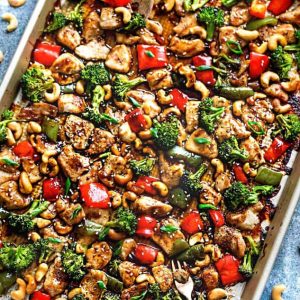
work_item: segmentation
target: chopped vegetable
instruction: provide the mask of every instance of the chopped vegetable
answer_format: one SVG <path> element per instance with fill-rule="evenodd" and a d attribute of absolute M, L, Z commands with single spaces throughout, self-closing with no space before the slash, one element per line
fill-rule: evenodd
<path fill-rule="evenodd" d="M 175 88 L 170 91 L 170 95 L 172 96 L 172 100 L 171 104 L 176 107 L 181 111 L 184 112 L 185 110 L 186 105 L 189 100 L 189 97 L 178 89 Z"/>
<path fill-rule="evenodd" d="M 175 146 L 167 151 L 167 155 L 172 159 L 175 159 L 182 160 L 191 166 L 198 167 L 201 165 L 202 161 L 202 160 L 201 156 L 194 154 L 179 146 Z"/>
<path fill-rule="evenodd" d="M 292 141 L 293 141 L 299 137 L 300 131 L 300 119 L 296 114 L 292 114 L 284 115 L 280 114 L 276 116 L 276 118 L 279 124 L 279 129 L 283 136 L 285 140 Z"/>
<path fill-rule="evenodd" d="M 206 70 L 199 71 L 198 69 L 196 72 L 196 78 L 205 84 L 212 86 L 215 84 L 216 80 L 214 76 L 214 71 L 210 69 L 206 69 Z M 212 64 L 212 58 L 207 56 L 202 55 L 198 55 L 198 56 L 193 57 L 192 61 L 194 66 L 196 67 L 203 66 L 211 66 Z"/>
<path fill-rule="evenodd" d="M 139 45 L 137 46 L 138 58 L 139 70 L 144 70 L 163 67 L 167 65 L 167 62 L 166 47 L 162 46 L 150 45 Z"/>
<path fill-rule="evenodd" d="M 51 119 L 47 117 L 43 119 L 42 128 L 42 132 L 46 134 L 46 135 L 49 139 L 49 140 L 53 142 L 57 142 L 59 127 L 59 122 L 55 120 Z"/>
<path fill-rule="evenodd" d="M 130 0 L 101 0 L 105 3 L 113 7 L 119 7 L 126 6 L 132 1 Z"/>
<path fill-rule="evenodd" d="M 237 0 L 223 0 L 221 1 L 222 5 L 223 5 L 228 8 L 229 8 L 235 5 L 240 1 Z"/>
<path fill-rule="evenodd" d="M 171 205 L 179 208 L 184 209 L 186 208 L 188 203 L 190 199 L 190 197 L 183 189 L 179 188 L 176 188 L 172 190 L 171 191 L 169 194 L 169 201 Z"/>
<path fill-rule="evenodd" d="M 255 52 L 251 52 L 250 55 L 249 74 L 251 78 L 258 78 L 262 73 L 266 71 L 269 65 L 269 58 L 268 56 L 264 54 L 260 54 Z"/>
<path fill-rule="evenodd" d="M 139 13 L 133 13 L 129 22 L 123 27 L 119 30 L 125 33 L 133 33 L 139 29 L 146 27 L 146 21 L 144 17 Z"/>
<path fill-rule="evenodd" d="M 61 52 L 61 46 L 44 42 L 39 42 L 36 46 L 33 52 L 33 57 L 34 61 L 39 63 L 45 66 L 46 67 L 50 67 L 53 63 L 59 56 Z"/>
<path fill-rule="evenodd" d="M 63 14 L 59 12 L 54 12 L 52 15 L 52 20 L 50 24 L 44 29 L 44 32 L 53 32 L 63 27 L 67 24 L 67 20 L 64 14 Z"/>
<path fill-rule="evenodd" d="M 249 21 L 246 25 L 246 30 L 256 30 L 264 26 L 270 25 L 274 26 L 277 25 L 278 21 L 278 19 L 273 17 L 265 17 L 267 18 L 254 20 Z"/>
<path fill-rule="evenodd" d="M 88 207 L 99 208 L 106 209 L 111 207 L 110 196 L 109 198 L 107 187 L 100 183 L 87 183 L 79 186 L 80 191 L 81 193 L 81 197 L 82 199 Z"/>
<path fill-rule="evenodd" d="M 239 42 L 233 40 L 230 40 L 226 41 L 226 44 L 230 51 L 234 53 L 235 54 L 239 55 L 243 54 L 243 50 L 242 49 Z"/>
<path fill-rule="evenodd" d="M 173 225 L 165 225 L 161 227 L 160 226 L 160 231 L 167 233 L 171 233 L 175 232 L 179 230 L 179 228 Z"/>
<path fill-rule="evenodd" d="M 155 163 L 155 159 L 153 158 L 144 158 L 146 159 L 138 160 L 133 160 L 129 161 L 130 168 L 131 168 L 136 175 L 149 175 L 149 174 L 153 168 Z"/>
<path fill-rule="evenodd" d="M 226 86 L 222 86 L 219 90 L 218 88 L 218 92 L 221 97 L 224 97 L 230 100 L 238 100 L 245 99 L 254 95 L 254 92 L 252 88 L 248 87 L 236 87 Z"/>
<path fill-rule="evenodd" d="M 52 298 L 49 295 L 40 291 L 34 291 L 31 297 L 31 300 L 49 300 Z"/>
<path fill-rule="evenodd" d="M 260 0 L 253 0 L 249 9 L 249 14 L 254 17 L 261 19 L 265 18 L 266 13 L 267 9 L 267 7 L 264 1 Z"/>
<path fill-rule="evenodd" d="M 280 172 L 270 169 L 266 167 L 261 166 L 258 170 L 257 174 L 255 178 L 255 181 L 261 184 L 267 185 L 278 186 L 283 176 L 284 175 Z"/>
<path fill-rule="evenodd" d="M 248 183 L 248 179 L 244 171 L 243 172 L 243 168 L 240 165 L 236 164 L 233 165 L 233 170 L 236 180 L 243 183 L 243 184 L 247 184 Z"/>
<path fill-rule="evenodd" d="M 252 132 L 256 135 L 264 135 L 265 133 L 265 131 L 262 125 L 261 124 L 261 123 L 254 121 L 248 121 L 248 125 Z"/>
<path fill-rule="evenodd" d="M 152 183 L 155 182 L 159 181 L 159 179 L 153 177 L 147 176 L 142 175 L 141 177 L 140 175 L 136 183 L 136 186 L 143 188 L 145 192 L 146 192 L 151 195 L 155 195 L 157 194 L 157 190 L 152 186 Z"/>
<path fill-rule="evenodd" d="M 185 216 L 182 221 L 180 227 L 186 232 L 191 235 L 198 232 L 204 228 L 203 222 L 200 216 L 199 212 L 193 211 Z"/>
<path fill-rule="evenodd" d="M 19 142 L 13 149 L 14 154 L 21 158 L 33 158 L 35 151 L 32 145 L 27 141 L 21 141 L 23 142 Z"/>
<path fill-rule="evenodd" d="M 299 29 L 295 31 L 295 36 L 297 40 L 297 43 L 295 44 L 285 46 L 284 49 L 286 51 L 300 51 L 300 29 Z"/>
<path fill-rule="evenodd" d="M 80 0 L 75 6 L 73 10 L 67 14 L 66 15 L 66 19 L 73 23 L 78 27 L 82 27 L 83 25 L 83 11 L 82 7 L 83 3 L 87 0 Z"/>
<path fill-rule="evenodd" d="M 172 250 L 170 254 L 170 257 L 172 257 L 176 256 L 181 253 L 182 253 L 188 249 L 189 249 L 189 245 L 187 241 L 183 239 L 177 239 L 173 244 Z"/>
<path fill-rule="evenodd" d="M 204 6 L 210 0 L 184 0 L 183 5 L 185 11 L 189 12 L 191 11 L 195 11 Z"/>
<path fill-rule="evenodd" d="M 150 246 L 142 244 L 137 244 L 136 248 L 135 249 L 134 254 L 136 258 L 140 263 L 148 265 L 153 263 L 155 260 L 157 256 L 158 252 L 158 250 Z"/>
<path fill-rule="evenodd" d="M 154 228 L 156 227 L 157 223 L 157 221 L 153 218 L 149 216 L 140 216 L 137 221 L 137 225 L 136 234 L 143 237 L 147 238 L 151 237 L 154 233 Z"/>
<path fill-rule="evenodd" d="M 220 227 L 224 225 L 225 223 L 225 219 L 223 214 L 222 211 L 213 209 L 210 209 L 208 212 L 211 219 L 215 227 Z"/>
<path fill-rule="evenodd" d="M 61 196 L 62 188 L 61 181 L 56 177 L 52 178 L 50 178 L 43 181 L 43 195 L 44 199 L 45 199 L 52 202 L 52 201 L 56 201 L 58 198 L 60 194 Z"/>
<path fill-rule="evenodd" d="M 291 143 L 283 140 L 277 137 L 273 140 L 273 141 L 269 148 L 266 151 L 264 155 L 265 160 L 271 163 L 273 163 L 285 153 L 292 145 Z"/>
<path fill-rule="evenodd" d="M 279 76 L 281 80 L 286 79 L 288 79 L 288 74 L 292 67 L 293 61 L 292 55 L 285 51 L 284 50 L 282 46 L 278 46 L 275 51 L 272 52 L 270 57 L 271 59 L 271 66 L 273 69 Z"/>
<path fill-rule="evenodd" d="M 147 122 L 144 116 L 143 110 L 139 108 L 136 108 L 125 116 L 125 121 L 127 121 L 132 131 L 136 133 L 145 129 L 147 125 Z"/>
<path fill-rule="evenodd" d="M 267 8 L 268 10 L 269 11 L 273 13 L 273 14 L 277 16 L 278 15 L 285 12 L 289 7 L 291 7 L 294 1 L 292 0 L 283 0 L 285 1 L 279 0 L 271 0 Z"/>
<path fill-rule="evenodd" d="M 198 244 L 191 247 L 184 252 L 178 255 L 177 259 L 180 261 L 185 261 L 189 263 L 195 262 L 197 260 L 203 260 L 205 255 L 204 252 L 204 247 L 202 244 Z"/>

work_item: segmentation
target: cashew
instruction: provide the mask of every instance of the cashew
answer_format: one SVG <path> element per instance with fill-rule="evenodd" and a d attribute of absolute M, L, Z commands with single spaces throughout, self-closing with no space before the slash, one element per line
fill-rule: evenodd
<path fill-rule="evenodd" d="M 116 192 L 111 190 L 111 191 L 108 192 L 110 198 L 112 198 L 112 207 L 115 208 L 116 208 L 122 205 L 122 199 L 120 193 Z"/>
<path fill-rule="evenodd" d="M 120 185 L 124 185 L 128 183 L 133 177 L 133 173 L 131 169 L 126 169 L 127 173 L 125 174 L 116 174 L 114 177 L 115 182 Z"/>
<path fill-rule="evenodd" d="M 259 36 L 259 32 L 257 30 L 253 30 L 253 31 L 241 29 L 237 29 L 236 32 L 237 35 L 242 39 L 246 41 L 250 41 L 254 40 Z"/>
<path fill-rule="evenodd" d="M 283 35 L 279 34 L 274 34 L 270 36 L 268 42 L 268 49 L 272 51 L 273 51 L 278 47 L 278 43 L 283 47 L 287 45 L 287 41 L 285 37 Z"/>
<path fill-rule="evenodd" d="M 47 174 L 51 177 L 53 177 L 57 175 L 59 171 L 59 166 L 56 159 L 52 157 L 50 157 L 47 163 L 42 162 L 40 165 L 40 169 L 41 173 L 47 175 Z"/>
<path fill-rule="evenodd" d="M 167 12 L 168 12 L 172 10 L 175 4 L 175 0 L 164 0 L 164 4 L 165 2 L 164 7 Z"/>
<path fill-rule="evenodd" d="M 49 92 L 45 92 L 44 97 L 45 95 L 45 100 L 50 103 L 53 103 L 57 101 L 61 93 L 60 85 L 57 83 L 53 83 L 52 90 L 52 91 L 50 94 Z"/>
<path fill-rule="evenodd" d="M 68 294 L 68 299 L 72 299 L 77 295 L 78 295 L 82 293 L 82 289 L 79 287 L 77 288 L 73 288 Z"/>
<path fill-rule="evenodd" d="M 168 195 L 168 188 L 166 184 L 160 181 L 156 181 L 158 182 L 153 182 L 152 185 L 159 193 L 162 197 L 164 197 Z"/>
<path fill-rule="evenodd" d="M 122 205 L 123 207 L 128 208 L 129 206 L 127 200 L 134 202 L 137 198 L 137 196 L 134 192 L 128 191 L 126 191 L 122 196 Z"/>
<path fill-rule="evenodd" d="M 152 127 L 152 118 L 151 120 L 150 116 L 146 115 L 144 115 L 144 118 L 146 122 L 146 124 L 145 128 L 148 129 Z"/>
<path fill-rule="evenodd" d="M 209 96 L 210 92 L 208 88 L 200 81 L 196 81 L 195 85 L 194 83 L 194 88 L 195 90 L 200 92 L 202 96 L 201 100 L 202 99 L 207 98 Z"/>
<path fill-rule="evenodd" d="M 159 251 L 156 257 L 155 263 L 154 261 L 150 266 L 153 267 L 161 265 L 163 265 L 165 261 L 164 254 L 160 251 Z"/>
<path fill-rule="evenodd" d="M 34 219 L 37 226 L 37 227 L 41 229 L 42 228 L 44 228 L 50 225 L 51 223 L 51 221 L 43 218 L 36 218 Z"/>
<path fill-rule="evenodd" d="M 85 91 L 85 87 L 84 82 L 83 80 L 78 80 L 80 81 L 77 81 L 75 88 L 76 93 L 79 95 L 83 95 Z"/>
<path fill-rule="evenodd" d="M 235 101 L 232 106 L 233 112 L 234 115 L 237 116 L 241 116 L 242 114 L 242 107 L 245 103 L 245 102 L 241 100 L 239 101 Z"/>
<path fill-rule="evenodd" d="M 153 276 L 149 274 L 141 274 L 136 278 L 136 282 L 139 283 L 141 283 L 146 281 L 150 284 L 154 284 L 155 282 L 155 280 Z"/>
<path fill-rule="evenodd" d="M 211 164 L 216 167 L 214 177 L 217 178 L 220 174 L 224 172 L 224 165 L 222 161 L 216 158 L 211 160 Z"/>
<path fill-rule="evenodd" d="M 15 300 L 21 300 L 25 299 L 26 295 L 26 283 L 23 279 L 19 278 L 18 277 L 16 281 L 18 285 L 19 285 L 17 290 L 12 291 L 10 294 L 12 299 Z"/>
<path fill-rule="evenodd" d="M 281 284 L 274 286 L 272 289 L 272 300 L 283 300 L 281 296 L 283 292 L 286 288 L 286 286 L 282 284 Z"/>
<path fill-rule="evenodd" d="M 7 128 L 6 141 L 7 145 L 10 146 L 15 145 L 16 143 L 16 141 L 12 132 L 9 128 Z"/>
<path fill-rule="evenodd" d="M 174 114 L 178 116 L 182 115 L 181 114 L 180 110 L 178 108 L 174 107 L 169 107 L 171 108 L 164 109 L 164 110 L 161 114 L 162 119 L 164 119 L 170 114 Z"/>
<path fill-rule="evenodd" d="M 152 135 L 150 130 L 148 129 L 146 130 L 140 131 L 138 134 L 141 139 L 143 140 L 147 140 L 152 138 Z"/>
<path fill-rule="evenodd" d="M 105 96 L 104 98 L 106 101 L 111 99 L 112 97 L 112 89 L 111 85 L 107 84 L 108 85 L 104 85 L 103 88 L 105 92 Z"/>
<path fill-rule="evenodd" d="M 46 274 L 48 270 L 48 265 L 45 263 L 41 263 L 38 267 L 36 272 L 35 274 L 35 278 L 37 282 L 39 282 L 43 279 Z"/>
<path fill-rule="evenodd" d="M 39 123 L 32 121 L 31 120 L 28 124 L 27 128 L 27 132 L 30 133 L 41 133 L 42 131 L 42 129 Z"/>
<path fill-rule="evenodd" d="M 196 266 L 200 268 L 203 268 L 209 265 L 211 261 L 210 256 L 206 254 L 203 260 L 199 261 L 201 260 L 196 260 L 195 265 Z"/>
<path fill-rule="evenodd" d="M 204 253 L 211 253 L 211 257 L 213 261 L 216 261 L 221 258 L 222 254 L 222 253 L 218 246 L 216 245 L 209 244 L 204 247 Z"/>
<path fill-rule="evenodd" d="M 276 113 L 286 113 L 290 111 L 292 107 L 291 106 L 290 104 L 281 105 L 281 103 L 279 99 L 274 99 L 272 102 L 272 104 L 273 108 Z"/>
<path fill-rule="evenodd" d="M 295 75 L 290 81 L 286 82 L 281 82 L 281 85 L 284 90 L 288 92 L 292 92 L 297 90 L 299 88 L 300 90 L 300 81 L 298 73 L 296 77 Z"/>
<path fill-rule="evenodd" d="M 187 88 L 191 88 L 195 83 L 196 81 L 196 77 L 194 71 L 188 66 L 181 63 L 180 63 L 176 65 L 175 68 L 181 75 L 185 76 L 186 80 L 186 86 Z"/>
<path fill-rule="evenodd" d="M 9 5 L 13 7 L 19 7 L 25 4 L 27 0 L 8 0 Z"/>
<path fill-rule="evenodd" d="M 163 33 L 163 28 L 161 24 L 157 21 L 151 20 L 147 19 L 149 20 L 146 20 L 146 28 L 152 32 L 158 35 L 162 35 Z"/>
<path fill-rule="evenodd" d="M 126 233 L 122 232 L 118 232 L 111 228 L 110 228 L 108 233 L 108 237 L 112 240 L 117 241 L 123 240 L 126 236 Z"/>
<path fill-rule="evenodd" d="M 58 153 L 57 150 L 53 149 L 47 149 L 49 150 L 45 150 L 42 156 L 42 162 L 44 163 L 48 163 L 50 157 L 54 156 Z"/>
<path fill-rule="evenodd" d="M 65 235 L 71 232 L 73 228 L 73 226 L 65 224 L 63 224 L 61 220 L 56 220 L 54 223 L 54 228 L 57 233 L 61 235 Z"/>
<path fill-rule="evenodd" d="M 287 102 L 289 97 L 288 98 L 288 94 L 283 91 L 280 84 L 273 84 L 264 90 L 267 95 L 278 98 L 282 101 L 285 102 Z"/>
<path fill-rule="evenodd" d="M 166 91 L 162 89 L 160 89 L 157 93 L 157 99 L 160 104 L 165 105 L 169 105 L 171 103 L 173 99 L 171 95 L 166 96 Z"/>
<path fill-rule="evenodd" d="M 203 234 L 200 232 L 193 234 L 189 239 L 189 245 L 192 246 L 198 243 L 202 243 L 204 242 L 203 238 Z"/>
<path fill-rule="evenodd" d="M 7 126 L 12 132 L 14 136 L 15 141 L 16 140 L 19 140 L 22 135 L 23 131 L 21 124 L 17 122 L 10 122 Z"/>
<path fill-rule="evenodd" d="M 122 141 L 126 143 L 130 143 L 134 141 L 136 139 L 136 135 L 131 129 L 128 123 L 129 122 L 124 122 L 119 128 L 119 136 Z"/>
<path fill-rule="evenodd" d="M 255 45 L 257 44 L 251 43 L 250 43 L 249 47 L 251 51 L 256 52 L 262 54 L 266 52 L 268 47 L 268 43 L 267 42 L 263 42 L 260 46 Z"/>
<path fill-rule="evenodd" d="M 41 236 L 36 232 L 32 232 L 30 235 L 30 239 L 34 242 L 39 241 L 37 240 L 41 239 Z"/>
<path fill-rule="evenodd" d="M 22 172 L 21 172 L 19 180 L 19 186 L 21 193 L 26 194 L 31 194 L 31 193 L 33 189 L 31 182 L 30 182 L 28 174 L 24 171 Z"/>
<path fill-rule="evenodd" d="M 34 276 L 30 274 L 26 274 L 28 275 L 25 275 L 25 278 L 28 283 L 27 284 L 26 288 L 26 292 L 29 296 L 30 295 L 36 290 L 37 284 Z"/>
<path fill-rule="evenodd" d="M 134 142 L 135 149 L 140 150 L 141 150 L 143 146 L 142 142 L 140 138 L 136 138 Z"/>
<path fill-rule="evenodd" d="M 228 295 L 227 291 L 223 289 L 219 288 L 216 288 L 212 290 L 208 293 L 208 300 L 220 300 L 226 298 L 227 300 Z"/>
<path fill-rule="evenodd" d="M 257 171 L 256 169 L 252 169 L 249 162 L 245 163 L 243 166 L 243 170 L 244 172 L 252 177 L 255 177 L 257 175 Z"/>
<path fill-rule="evenodd" d="M 131 20 L 131 12 L 125 7 L 117 7 L 116 9 L 115 7 L 115 12 L 123 15 L 123 23 L 126 24 Z"/>
<path fill-rule="evenodd" d="M 154 157 L 156 157 L 156 153 L 152 148 L 148 146 L 149 147 L 144 147 L 142 151 L 143 151 L 143 153 L 148 155 L 153 158 Z"/>
<path fill-rule="evenodd" d="M 9 22 L 9 25 L 7 27 L 7 31 L 10 32 L 14 31 L 18 26 L 18 21 L 15 15 L 11 13 L 5 13 L 2 15 L 2 19 L 5 21 Z"/>
<path fill-rule="evenodd" d="M 191 28 L 190 27 L 189 33 L 193 35 L 197 35 L 201 38 L 199 39 L 206 39 L 207 35 L 207 32 L 203 27 L 199 26 L 195 26 Z"/>
<path fill-rule="evenodd" d="M 280 79 L 278 75 L 278 74 L 275 73 L 270 71 L 266 71 L 268 72 L 264 72 L 260 77 L 260 82 L 262 86 L 262 87 L 266 88 L 270 86 L 270 81 L 274 82 L 278 82 Z"/>
<path fill-rule="evenodd" d="M 4 58 L 4 55 L 2 51 L 0 49 L 0 64 L 1 64 Z"/>

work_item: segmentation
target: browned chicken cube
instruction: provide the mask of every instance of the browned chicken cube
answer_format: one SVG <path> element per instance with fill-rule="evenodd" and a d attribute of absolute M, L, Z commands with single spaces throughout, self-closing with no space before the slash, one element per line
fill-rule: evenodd
<path fill-rule="evenodd" d="M 115 140 L 114 136 L 108 131 L 97 128 L 94 131 L 92 138 L 92 142 L 87 152 L 88 153 L 92 155 L 95 154 L 99 154 L 104 152 L 107 150 L 114 144 Z"/>

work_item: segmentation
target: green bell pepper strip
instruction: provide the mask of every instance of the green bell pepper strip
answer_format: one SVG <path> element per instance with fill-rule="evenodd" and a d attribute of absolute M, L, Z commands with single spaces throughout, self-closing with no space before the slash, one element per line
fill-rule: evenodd
<path fill-rule="evenodd" d="M 267 18 L 254 20 L 249 21 L 246 25 L 246 30 L 256 30 L 262 27 L 267 25 L 271 25 L 273 26 L 277 25 L 278 21 L 279 20 L 273 17 L 265 17 Z"/>
<path fill-rule="evenodd" d="M 167 151 L 167 155 L 171 158 L 182 160 L 186 162 L 188 164 L 195 167 L 195 168 L 201 165 L 202 164 L 202 160 L 201 156 L 194 154 L 190 152 L 179 146 L 176 146 L 171 149 Z"/>
<path fill-rule="evenodd" d="M 185 193 L 183 189 L 179 188 L 176 188 L 172 190 L 169 195 L 169 201 L 171 205 L 179 208 L 184 209 L 186 208 L 188 203 L 190 199 L 190 197 Z"/>
<path fill-rule="evenodd" d="M 123 289 L 123 283 L 119 280 L 107 274 L 106 273 L 107 281 L 107 286 L 106 284 L 107 289 L 113 292 L 117 293 L 121 293 Z"/>
<path fill-rule="evenodd" d="M 267 185 L 278 186 L 283 176 L 283 175 L 281 172 L 275 171 L 266 167 L 261 166 L 258 170 L 258 172 L 255 178 L 255 181 L 261 184 Z"/>
<path fill-rule="evenodd" d="M 7 271 L 2 271 L 0 274 L 0 295 L 1 295 L 5 294 L 10 287 L 15 283 L 17 278 L 17 274 L 11 273 Z"/>
<path fill-rule="evenodd" d="M 180 261 L 185 261 L 190 263 L 195 261 L 204 259 L 204 247 L 202 244 L 198 244 L 191 247 L 184 252 L 177 256 L 177 259 Z"/>
<path fill-rule="evenodd" d="M 78 230 L 80 234 L 85 235 L 92 236 L 96 236 L 103 232 L 103 230 L 106 228 L 102 225 L 89 220 L 85 220 L 84 224 L 78 227 Z"/>
<path fill-rule="evenodd" d="M 42 125 L 42 132 L 46 134 L 46 135 L 51 141 L 56 142 L 57 140 L 58 135 L 59 125 L 58 121 L 53 120 L 53 119 L 48 118 L 44 118 Z"/>
<path fill-rule="evenodd" d="M 183 239 L 178 239 L 173 243 L 173 247 L 169 255 L 171 257 L 175 256 L 185 251 L 190 247 L 188 243 L 188 242 Z"/>
<path fill-rule="evenodd" d="M 209 204 L 199 204 L 199 206 L 198 206 L 201 211 L 201 209 L 204 210 L 210 210 L 208 209 L 214 210 L 218 210 L 218 209 L 215 205 Z"/>
<path fill-rule="evenodd" d="M 254 92 L 252 88 L 248 87 L 240 87 L 222 86 L 218 91 L 220 96 L 227 98 L 225 99 L 234 100 L 240 100 L 245 99 L 254 95 Z"/>

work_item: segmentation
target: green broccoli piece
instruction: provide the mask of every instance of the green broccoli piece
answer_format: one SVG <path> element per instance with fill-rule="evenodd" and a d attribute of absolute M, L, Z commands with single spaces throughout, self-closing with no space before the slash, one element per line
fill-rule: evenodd
<path fill-rule="evenodd" d="M 179 126 L 178 121 L 175 117 L 171 117 L 170 119 L 160 123 L 156 120 L 153 121 L 153 125 L 154 125 L 151 129 L 151 134 L 153 138 L 153 140 L 157 147 L 158 147 L 163 150 L 168 150 L 172 148 L 176 145 L 179 133 Z"/>
<path fill-rule="evenodd" d="M 53 15 L 52 21 L 51 22 L 44 30 L 44 32 L 49 32 L 47 33 L 53 32 L 65 26 L 67 22 L 67 20 L 64 14 L 58 12 L 54 12 Z"/>
<path fill-rule="evenodd" d="M 69 248 L 66 248 L 62 253 L 62 264 L 64 271 L 69 277 L 72 280 L 77 281 L 81 280 L 84 275 L 85 275 L 84 262 L 84 256 L 76 253 L 76 252 Z"/>
<path fill-rule="evenodd" d="M 296 140 L 300 133 L 300 119 L 297 115 L 293 114 L 283 115 L 281 114 L 276 116 L 276 118 L 279 124 L 279 132 L 281 132 L 284 138 L 285 139 L 291 141 Z"/>
<path fill-rule="evenodd" d="M 13 115 L 14 113 L 12 111 L 8 110 L 4 110 L 1 116 L 0 127 L 0 143 L 2 143 L 6 141 L 7 135 L 7 125 L 11 122 L 12 122 Z"/>
<path fill-rule="evenodd" d="M 122 261 L 121 260 L 116 258 L 117 259 L 112 260 L 109 262 L 107 270 L 108 270 L 108 273 L 114 277 L 119 277 L 119 265 L 120 265 Z"/>
<path fill-rule="evenodd" d="M 65 16 L 68 21 L 73 22 L 76 26 L 81 27 L 83 26 L 83 12 L 82 7 L 83 3 L 87 0 L 81 0 L 74 8 L 74 9 Z"/>
<path fill-rule="evenodd" d="M 278 46 L 275 51 L 272 52 L 270 56 L 271 66 L 273 69 L 279 76 L 281 80 L 286 79 L 288 79 L 288 73 L 291 69 L 292 68 L 293 60 L 292 55 L 285 51 L 284 51 L 282 46 Z"/>
<path fill-rule="evenodd" d="M 114 98 L 118 101 L 123 101 L 126 95 L 126 93 L 134 87 L 142 83 L 146 82 L 146 79 L 141 77 L 133 78 L 135 79 L 129 80 L 129 79 L 126 75 L 116 74 L 112 85 L 112 90 Z"/>
<path fill-rule="evenodd" d="M 219 155 L 220 159 L 224 162 L 231 163 L 238 159 L 240 159 L 244 160 L 248 158 L 248 154 L 244 149 L 240 149 L 236 137 L 233 136 L 228 139 L 222 142 L 219 147 Z"/>
<path fill-rule="evenodd" d="M 239 0 L 222 0 L 222 5 L 223 5 L 228 8 L 232 7 L 233 6 L 239 2 Z"/>
<path fill-rule="evenodd" d="M 155 159 L 151 158 L 144 158 L 146 159 L 138 160 L 133 160 L 129 161 L 130 168 L 131 168 L 136 175 L 149 175 L 155 163 Z"/>
<path fill-rule="evenodd" d="M 206 99 L 200 102 L 199 109 L 199 125 L 209 133 L 213 133 L 215 125 L 215 124 L 220 117 L 224 111 L 224 107 L 221 107 L 217 108 L 213 106 L 213 100 L 210 98 L 206 98 Z"/>
<path fill-rule="evenodd" d="M 299 51 L 295 53 L 295 57 L 298 70 L 300 69 L 300 51 Z"/>
<path fill-rule="evenodd" d="M 147 296 L 151 296 L 151 299 L 156 300 L 160 300 L 162 297 L 162 292 L 158 284 L 156 283 L 152 284 L 151 283 L 148 287 Z"/>
<path fill-rule="evenodd" d="M 1 115 L 1 120 L 12 120 L 14 115 L 14 112 L 8 109 L 5 109 Z"/>
<path fill-rule="evenodd" d="M 121 207 L 114 211 L 112 218 L 109 222 L 105 223 L 107 227 L 114 228 L 121 231 L 130 234 L 128 235 L 133 235 L 135 232 L 137 224 L 137 218 L 133 212 L 129 209 Z"/>
<path fill-rule="evenodd" d="M 285 46 L 284 49 L 286 51 L 300 51 L 300 29 L 299 29 L 295 31 L 295 36 L 297 40 L 297 43 L 295 44 Z"/>
<path fill-rule="evenodd" d="M 204 6 L 208 1 L 209 3 L 209 0 L 184 0 L 183 6 L 185 10 L 185 11 L 189 12 L 191 11 L 195 11 L 200 8 Z"/>
<path fill-rule="evenodd" d="M 74 295 L 76 296 L 71 299 L 75 300 L 85 300 L 86 299 L 83 294 L 77 294 L 79 295 Z"/>
<path fill-rule="evenodd" d="M 101 298 L 101 300 L 119 300 L 121 299 L 120 296 L 116 294 L 111 292 L 112 291 L 106 291 Z"/>
<path fill-rule="evenodd" d="M 129 22 L 122 28 L 117 31 L 120 31 L 128 33 L 132 33 L 139 29 L 146 27 L 146 22 L 144 17 L 139 13 L 133 13 L 133 14 Z"/>
<path fill-rule="evenodd" d="M 182 300 L 182 299 L 178 292 L 173 289 L 171 289 L 164 295 L 163 295 L 161 299 L 164 300 Z"/>
<path fill-rule="evenodd" d="M 33 102 L 38 102 L 42 100 L 46 91 L 49 89 L 51 89 L 53 84 L 54 80 L 50 74 L 44 69 L 41 67 L 36 66 L 38 67 L 34 67 L 27 69 L 27 70 L 23 75 L 21 79 L 21 85 L 24 96 L 29 100 Z"/>
<path fill-rule="evenodd" d="M 57 244 L 61 242 L 62 241 L 57 238 L 45 238 L 47 239 L 41 238 L 34 243 L 35 251 L 36 251 L 38 255 L 38 259 L 39 263 L 46 262 L 47 262 L 48 258 L 55 252 L 55 249 L 50 245 L 53 244 Z"/>
<path fill-rule="evenodd" d="M 194 173 L 193 173 L 189 171 L 185 170 L 183 175 L 180 180 L 180 184 L 183 189 L 192 195 L 193 195 L 201 191 L 202 189 L 202 185 L 200 181 L 201 178 L 206 171 L 207 170 L 207 166 L 206 164 L 202 164 L 199 169 L 199 170 Z"/>
<path fill-rule="evenodd" d="M 203 7 L 198 14 L 198 21 L 206 24 L 207 28 L 207 40 L 210 41 L 213 39 L 214 31 L 215 33 L 215 28 L 218 27 L 222 26 L 224 23 L 224 11 L 218 8 L 212 7 Z"/>
<path fill-rule="evenodd" d="M 5 244 L 4 245 L 0 250 L 0 264 L 4 269 L 15 272 L 19 272 L 27 268 L 36 258 L 36 253 L 33 245 L 31 244 L 21 245 L 17 246 Z"/>

